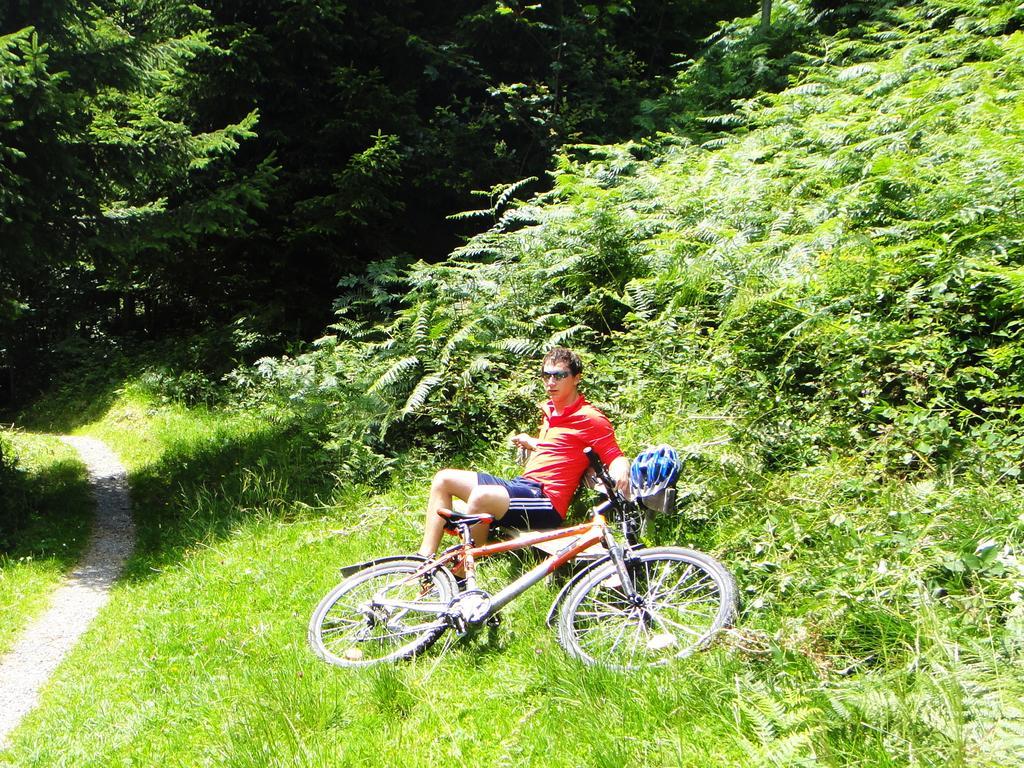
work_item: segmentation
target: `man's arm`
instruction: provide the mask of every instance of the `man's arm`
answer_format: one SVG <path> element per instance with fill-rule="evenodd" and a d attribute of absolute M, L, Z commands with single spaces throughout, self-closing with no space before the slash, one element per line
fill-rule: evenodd
<path fill-rule="evenodd" d="M 531 452 L 537 449 L 538 442 L 538 438 L 529 435 L 525 433 L 521 433 L 511 438 L 511 442 L 514 447 L 523 449 Z"/>
<path fill-rule="evenodd" d="M 630 461 L 624 456 L 621 455 L 612 461 L 608 468 L 609 475 L 615 483 L 617 490 L 628 499 L 630 496 Z"/>

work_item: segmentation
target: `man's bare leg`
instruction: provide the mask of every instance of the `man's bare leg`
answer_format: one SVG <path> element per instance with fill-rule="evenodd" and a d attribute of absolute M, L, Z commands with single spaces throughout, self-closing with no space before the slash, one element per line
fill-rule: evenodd
<path fill-rule="evenodd" d="M 497 519 L 501 519 L 508 510 L 510 501 L 508 493 L 503 486 L 479 485 L 476 471 L 444 469 L 436 473 L 432 482 L 424 528 L 424 537 L 418 552 L 425 557 L 433 557 L 441 540 L 446 521 L 436 511 L 441 508 L 450 509 L 454 496 L 467 502 L 467 514 L 487 513 Z M 474 540 L 479 544 L 485 543 L 487 538 L 487 525 L 480 525 L 473 528 Z"/>

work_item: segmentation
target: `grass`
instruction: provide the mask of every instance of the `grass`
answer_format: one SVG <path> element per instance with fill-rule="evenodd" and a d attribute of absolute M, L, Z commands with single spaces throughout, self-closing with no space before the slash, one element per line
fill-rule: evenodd
<path fill-rule="evenodd" d="M 45 608 L 48 596 L 64 575 L 82 554 L 89 532 L 93 511 L 85 470 L 73 449 L 60 443 L 57 437 L 14 432 L 9 433 L 21 471 L 17 473 L 15 487 L 8 490 L 12 516 L 0 530 L 0 654 L 9 649 L 24 626 Z"/>
<path fill-rule="evenodd" d="M 622 697 L 619 676 L 580 668 L 566 660 L 541 621 L 550 593 L 533 595 L 513 611 L 497 642 L 482 637 L 405 665 L 353 674 L 324 666 L 305 648 L 304 627 L 310 607 L 331 582 L 335 566 L 352 558 L 354 548 L 328 531 L 333 520 L 283 522 L 264 519 L 241 524 L 226 541 L 201 546 L 148 583 L 128 583 L 54 684 L 47 707 L 34 715 L 23 730 L 14 759 L 27 764 L 327 765 L 354 764 L 428 766 L 442 755 L 459 766 L 546 762 L 556 765 L 615 762 L 602 747 L 614 745 L 620 756 L 656 752 L 659 748 L 634 734 L 655 730 L 666 710 L 682 710 L 701 683 L 697 677 L 681 690 L 673 672 L 648 677 L 642 698 Z M 77 735 L 69 743 L 56 744 L 49 735 L 55 728 Z M 602 724 L 597 735 L 583 736 L 595 716 Z M 564 732 L 582 734 L 575 744 L 560 744 Z M 370 535 L 391 535 L 389 523 Z"/>
<path fill-rule="evenodd" d="M 305 626 L 315 602 L 337 579 L 338 566 L 383 553 L 410 551 L 417 543 L 430 466 L 409 465 L 388 493 L 339 486 L 320 468 L 301 428 L 239 415 L 156 405 L 129 389 L 102 420 L 84 430 L 111 442 L 129 463 L 140 533 L 140 548 L 109 605 L 50 683 L 41 706 L 21 725 L 0 764 L 100 766 L 453 765 L 653 766 L 760 765 L 1003 765 L 1021 731 L 1019 658 L 1024 642 L 1019 566 L 1008 555 L 998 568 L 966 557 L 983 518 L 996 536 L 1020 537 L 1020 501 L 994 493 L 856 488 L 857 468 L 839 465 L 776 477 L 752 492 L 749 479 L 723 475 L 697 516 L 718 521 L 696 537 L 736 570 L 746 598 L 739 635 L 677 666 L 629 676 L 580 667 L 565 655 L 543 620 L 557 585 L 539 585 L 511 605 L 499 630 L 440 645 L 412 663 L 352 672 L 325 666 L 306 647 Z M 488 579 L 500 582 L 519 566 L 511 560 L 489 563 Z"/>

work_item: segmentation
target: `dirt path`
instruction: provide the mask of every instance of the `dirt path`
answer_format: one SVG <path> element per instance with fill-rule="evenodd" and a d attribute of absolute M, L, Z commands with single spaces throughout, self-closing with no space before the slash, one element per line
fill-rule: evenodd
<path fill-rule="evenodd" d="M 125 469 L 113 452 L 99 440 L 82 437 L 64 437 L 63 441 L 76 449 L 87 466 L 96 504 L 96 517 L 92 535 L 82 562 L 53 594 L 50 607 L 43 615 L 29 625 L 11 651 L 0 660 L 0 750 L 5 746 L 8 735 L 37 703 L 40 690 L 63 658 L 68 653 L 109 598 L 109 590 L 133 550 L 134 532 Z"/>

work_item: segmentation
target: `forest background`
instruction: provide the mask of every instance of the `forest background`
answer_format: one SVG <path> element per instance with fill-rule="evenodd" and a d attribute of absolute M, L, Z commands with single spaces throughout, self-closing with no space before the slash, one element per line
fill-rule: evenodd
<path fill-rule="evenodd" d="M 532 3 L 506 2 L 50 2 L 9 1 L 0 14 L 0 397 L 20 429 L 0 433 L 0 651 L 79 554 L 89 521 L 81 468 L 44 433 L 77 431 L 106 438 L 130 464 L 140 548 L 114 601 L 1 758 L 17 764 L 432 764 L 440 757 L 463 764 L 758 765 L 1012 765 L 1024 744 L 1024 574 L 1022 538 L 1024 227 L 1024 5 L 996 0 Z M 735 572 L 743 597 L 738 627 L 712 650 L 673 668 L 628 679 L 568 663 L 540 619 L 547 594 L 515 607 L 497 639 L 476 638 L 416 664 L 354 676 L 326 668 L 304 648 L 304 618 L 343 562 L 412 547 L 431 471 L 448 462 L 513 472 L 504 439 L 537 422 L 536 358 L 554 342 L 585 351 L 588 394 L 611 414 L 627 452 L 668 441 L 687 457 L 679 516 L 657 519 L 648 537 L 710 550 Z M 582 734 L 596 709 L 605 727 L 588 738 L 560 739 L 566 728 Z M 57 748 L 52 732 L 76 735 Z"/>

